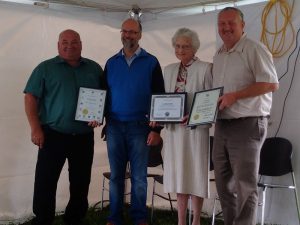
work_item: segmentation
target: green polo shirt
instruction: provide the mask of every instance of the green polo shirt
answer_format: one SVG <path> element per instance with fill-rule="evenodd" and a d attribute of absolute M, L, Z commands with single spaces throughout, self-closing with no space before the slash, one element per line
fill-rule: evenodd
<path fill-rule="evenodd" d="M 81 134 L 91 132 L 92 128 L 88 126 L 86 122 L 75 121 L 75 115 L 77 104 L 79 88 L 82 87 L 100 89 L 103 84 L 102 79 L 103 71 L 99 64 L 91 60 L 85 58 L 81 58 L 79 66 L 73 67 L 68 64 L 58 56 L 56 57 L 45 61 L 39 64 L 33 71 L 24 90 L 24 93 L 30 93 L 39 99 L 39 116 L 42 125 L 47 125 L 51 128 L 60 132 L 70 134 Z"/>

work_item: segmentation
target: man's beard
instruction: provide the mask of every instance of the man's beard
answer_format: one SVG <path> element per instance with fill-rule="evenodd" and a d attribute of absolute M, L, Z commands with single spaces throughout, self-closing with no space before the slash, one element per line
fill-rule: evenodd
<path fill-rule="evenodd" d="M 123 47 L 127 49 L 133 49 L 134 48 L 136 43 L 132 40 L 124 39 L 122 39 Z"/>

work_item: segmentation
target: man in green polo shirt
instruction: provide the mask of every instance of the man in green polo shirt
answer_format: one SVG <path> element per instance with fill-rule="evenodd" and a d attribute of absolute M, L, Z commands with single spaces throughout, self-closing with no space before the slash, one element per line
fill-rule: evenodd
<path fill-rule="evenodd" d="M 25 95 L 25 109 L 31 129 L 31 139 L 33 143 L 39 147 L 35 177 L 33 206 L 33 210 L 35 217 L 32 224 L 41 225 L 48 225 L 52 224 L 55 214 L 55 204 L 57 184 L 61 171 L 66 160 L 68 160 L 70 188 L 70 198 L 65 211 L 64 219 L 66 224 L 75 225 L 80 224 L 88 208 L 88 194 L 94 150 L 94 137 L 93 128 L 99 125 L 96 121 L 86 122 L 75 121 L 75 117 L 79 88 L 82 87 L 88 88 L 101 89 L 103 69 L 97 63 L 81 56 L 82 45 L 79 34 L 73 30 L 66 30 L 60 33 L 58 43 L 58 56 L 40 63 L 33 71 L 28 81 L 24 91 Z"/>

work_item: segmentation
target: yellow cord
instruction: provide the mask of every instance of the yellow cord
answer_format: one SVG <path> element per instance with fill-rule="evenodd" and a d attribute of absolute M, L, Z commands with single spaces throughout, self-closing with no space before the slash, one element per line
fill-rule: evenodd
<path fill-rule="evenodd" d="M 261 40 L 267 47 L 270 51 L 274 57 L 280 57 L 290 50 L 295 40 L 295 31 L 293 26 L 291 22 L 291 18 L 294 6 L 295 0 L 292 1 L 292 6 L 290 7 L 289 3 L 285 0 L 269 0 L 262 13 L 261 21 L 262 23 L 262 27 Z M 290 28 L 292 32 L 292 37 L 289 44 L 286 43 L 286 37 L 288 28 Z M 272 32 L 268 27 L 267 29 L 267 19 L 270 19 L 270 21 L 274 21 L 273 30 Z M 278 21 L 278 13 L 281 13 L 283 20 L 280 24 Z M 270 18 L 270 13 L 273 8 L 274 12 L 274 19 Z M 279 12 L 278 7 L 280 10 Z"/>

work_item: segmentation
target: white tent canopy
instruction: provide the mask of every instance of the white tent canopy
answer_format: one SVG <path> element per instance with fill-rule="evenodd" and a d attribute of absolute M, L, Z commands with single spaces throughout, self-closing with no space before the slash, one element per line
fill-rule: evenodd
<path fill-rule="evenodd" d="M 121 48 L 120 33 L 120 24 L 128 15 L 127 10 L 122 12 L 115 12 L 89 7 L 88 8 L 50 3 L 47 7 L 42 7 L 5 2 L 0 2 L 0 105 L 0 146 L 0 223 L 6 223 L 10 221 L 17 221 L 32 216 L 32 200 L 34 173 L 37 154 L 37 149 L 30 141 L 30 131 L 24 111 L 23 96 L 23 89 L 32 70 L 38 63 L 57 54 L 57 42 L 58 34 L 63 30 L 69 28 L 74 29 L 81 34 L 83 45 L 83 56 L 93 59 L 103 66 L 108 58 L 114 54 Z M 169 11 L 165 13 L 154 14 L 147 11 L 143 21 L 143 36 L 141 42 L 141 46 L 158 57 L 162 67 L 177 60 L 171 46 L 171 37 L 179 27 L 188 27 L 198 32 L 202 46 L 197 54 L 202 60 L 211 61 L 217 46 L 218 40 L 216 30 L 216 23 L 217 11 L 182 16 L 174 15 Z M 285 107 L 282 122 L 278 135 L 290 139 L 295 149 L 294 157 L 296 178 L 300 183 L 300 168 L 297 164 L 300 158 L 300 142 L 298 129 L 300 124 L 300 113 L 298 101 L 299 92 L 300 80 L 298 76 L 300 69 L 295 61 L 299 45 L 287 66 L 287 59 L 292 50 L 285 56 L 275 60 L 279 77 L 288 69 L 288 73 L 280 80 L 280 90 L 274 94 L 274 102 L 269 130 L 269 136 L 273 136 L 276 132 L 281 118 L 281 113 Z M 297 216 L 292 193 L 286 192 L 279 194 L 272 192 L 267 198 L 269 203 L 266 208 L 266 222 L 280 224 L 297 224 Z M 89 197 L 90 205 L 94 204 L 100 200 L 101 172 L 109 170 L 105 143 L 100 138 L 101 128 L 97 128 L 95 134 L 96 140 L 95 153 Z M 261 32 L 261 13 L 266 3 L 256 3 L 258 4 L 240 6 L 245 15 L 247 35 L 258 40 Z M 66 164 L 60 179 L 57 194 L 57 211 L 63 210 L 68 200 L 68 187 L 67 166 Z M 296 1 L 293 16 L 294 29 L 299 30 L 300 20 L 299 12 L 300 3 Z M 108 2 L 117 2 L 130 8 L 137 1 L 105 1 Z M 150 8 L 150 1 L 139 1 L 137 5 L 141 8 Z M 204 210 L 211 214 L 211 199 L 206 201 Z M 159 1 L 166 3 L 174 3 L 191 2 L 193 1 Z M 287 95 L 287 99 L 284 106 L 284 100 Z M 148 202 L 152 196 L 148 195 Z M 214 195 L 214 187 L 211 194 Z"/>

